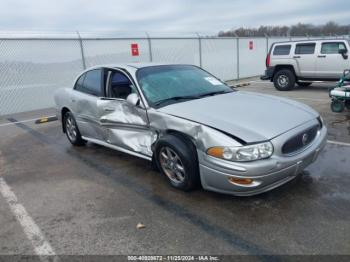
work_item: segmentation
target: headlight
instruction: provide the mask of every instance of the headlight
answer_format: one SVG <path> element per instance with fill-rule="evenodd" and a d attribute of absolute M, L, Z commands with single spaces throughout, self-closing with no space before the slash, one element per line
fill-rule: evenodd
<path fill-rule="evenodd" d="M 212 147 L 207 150 L 207 154 L 211 156 L 227 160 L 240 162 L 257 160 L 267 158 L 271 156 L 273 152 L 273 145 L 269 142 L 262 143 L 245 146 L 237 147 Z"/>

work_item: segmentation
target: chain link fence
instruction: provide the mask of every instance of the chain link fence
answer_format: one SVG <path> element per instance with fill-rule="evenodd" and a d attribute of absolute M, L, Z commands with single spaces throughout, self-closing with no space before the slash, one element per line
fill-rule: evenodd
<path fill-rule="evenodd" d="M 104 64 L 135 62 L 163 62 L 193 64 L 202 67 L 224 81 L 261 75 L 265 68 L 265 58 L 271 44 L 275 42 L 293 40 L 289 38 L 222 38 L 197 35 L 182 37 L 151 36 L 147 33 L 141 37 L 126 37 L 104 36 L 92 34 L 75 33 L 55 35 L 51 34 L 27 34 L 15 35 L 0 33 L 0 115 L 3 115 L 52 107 L 54 106 L 53 94 L 56 89 L 71 86 L 77 74 L 86 68 L 97 65 Z M 131 50 L 131 44 L 138 44 L 138 56 L 133 56 Z"/>

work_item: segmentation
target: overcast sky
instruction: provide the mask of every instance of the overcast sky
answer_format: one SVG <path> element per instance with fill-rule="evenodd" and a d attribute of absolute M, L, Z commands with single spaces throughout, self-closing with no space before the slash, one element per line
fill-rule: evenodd
<path fill-rule="evenodd" d="M 86 31 L 99 31 L 103 30 L 137 32 L 145 31 L 154 32 L 199 32 L 212 33 L 242 26 L 249 27 L 264 25 L 290 25 L 298 22 L 320 24 L 332 20 L 341 24 L 350 24 L 350 9 L 348 0 L 220 0 L 95 0 L 0 0 L 0 30 L 38 30 L 73 31 L 77 30 Z"/>

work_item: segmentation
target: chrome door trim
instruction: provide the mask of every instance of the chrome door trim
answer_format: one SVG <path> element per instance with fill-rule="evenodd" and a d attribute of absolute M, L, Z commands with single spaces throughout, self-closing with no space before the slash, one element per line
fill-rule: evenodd
<path fill-rule="evenodd" d="M 102 120 L 100 123 L 101 126 L 108 128 L 113 128 L 118 129 L 120 128 L 125 129 L 129 129 L 146 130 L 151 130 L 150 126 L 134 124 L 124 123 L 111 121 L 109 120 Z"/>
<path fill-rule="evenodd" d="M 116 150 L 125 153 L 135 156 L 145 159 L 149 161 L 152 161 L 152 157 L 141 154 L 134 151 L 128 150 L 121 147 L 110 144 L 100 140 L 83 136 L 82 137 L 83 139 L 93 143 L 98 144 L 102 146 L 103 146 Z"/>

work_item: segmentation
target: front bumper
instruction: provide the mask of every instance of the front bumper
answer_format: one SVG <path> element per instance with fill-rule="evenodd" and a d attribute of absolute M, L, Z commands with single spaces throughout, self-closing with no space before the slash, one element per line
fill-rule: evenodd
<path fill-rule="evenodd" d="M 236 163 L 215 158 L 207 155 L 203 152 L 198 152 L 201 182 L 204 189 L 221 193 L 243 196 L 247 196 L 259 194 L 273 189 L 293 179 L 305 169 L 305 168 L 316 160 L 320 152 L 324 147 L 326 143 L 327 129 L 323 127 L 314 140 L 308 147 L 298 154 L 290 156 L 285 156 L 278 154 L 274 154 L 271 158 L 256 161 Z M 252 178 L 254 182 L 248 185 L 235 184 L 229 181 L 229 178 Z"/>
<path fill-rule="evenodd" d="M 274 71 L 274 67 L 268 67 L 265 71 L 264 75 L 263 75 L 259 78 L 262 80 L 272 80 Z"/>

